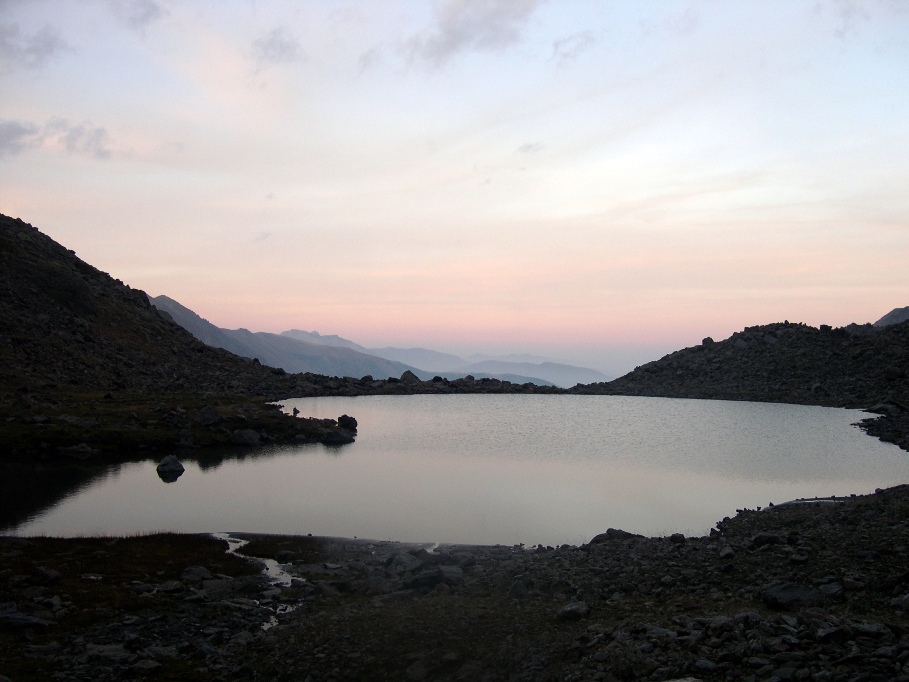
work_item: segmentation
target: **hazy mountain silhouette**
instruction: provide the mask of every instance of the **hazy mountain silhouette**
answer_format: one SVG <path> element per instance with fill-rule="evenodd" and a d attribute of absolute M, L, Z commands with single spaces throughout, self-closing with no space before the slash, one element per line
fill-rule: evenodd
<path fill-rule="evenodd" d="M 466 358 L 421 347 L 409 348 L 386 347 L 380 348 L 367 348 L 342 337 L 298 330 L 291 330 L 282 332 L 283 336 L 336 346 L 342 346 L 421 369 L 427 374 L 433 373 L 451 380 L 471 375 L 477 378 L 495 378 L 516 383 L 532 383 L 570 387 L 580 383 L 607 382 L 611 377 L 593 369 L 552 362 L 543 357 L 526 354 L 489 355 L 477 354 Z"/>
<path fill-rule="evenodd" d="M 369 352 L 384 358 L 418 366 L 428 371 L 439 372 L 450 371 L 467 364 L 461 357 L 424 348 L 407 348 L 385 347 L 369 349 Z"/>
<path fill-rule="evenodd" d="M 382 356 L 352 341 L 336 335 L 323 335 L 315 331 L 310 332 L 296 329 L 281 332 L 281 335 L 303 341 L 324 345 L 338 347 L 345 347 L 365 353 Z M 405 362 L 404 364 L 414 364 Z"/>
<path fill-rule="evenodd" d="M 229 330 L 217 327 L 186 307 L 166 296 L 151 297 L 152 304 L 158 309 L 168 313 L 174 321 L 206 344 L 225 349 L 237 355 L 249 358 L 255 358 L 265 365 L 282 368 L 289 372 L 308 372 L 333 376 L 346 376 L 357 377 L 371 375 L 377 378 L 399 377 L 406 371 L 410 370 L 422 378 L 430 378 L 426 373 L 407 365 L 364 353 L 345 346 L 307 341 L 289 336 L 262 332 L 252 332 L 245 329 Z M 339 337 L 320 337 L 337 339 L 344 341 Z"/>
<path fill-rule="evenodd" d="M 557 386 L 568 388 L 579 384 L 584 384 L 608 381 L 612 378 L 593 369 L 551 362 L 534 363 L 526 362 L 511 362 L 492 360 L 485 360 L 462 367 L 457 368 L 457 372 L 467 372 L 476 375 L 480 373 L 488 373 L 497 375 L 501 373 L 508 373 L 538 377 Z"/>

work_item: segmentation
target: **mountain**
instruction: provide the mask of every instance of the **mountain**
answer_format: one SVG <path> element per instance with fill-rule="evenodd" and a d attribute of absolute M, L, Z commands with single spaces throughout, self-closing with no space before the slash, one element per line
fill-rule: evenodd
<path fill-rule="evenodd" d="M 680 350 L 641 366 L 612 382 L 579 387 L 570 392 L 798 403 L 859 408 L 866 408 L 888 401 L 901 406 L 893 409 L 905 411 L 909 406 L 909 325 L 909 321 L 867 331 L 873 327 L 858 327 L 862 333 L 850 333 L 850 327 L 834 329 L 827 325 L 818 327 L 786 322 L 747 328 L 718 343 L 706 337 L 700 345 Z"/>
<path fill-rule="evenodd" d="M 496 361 L 512 363 L 527 363 L 537 365 L 548 362 L 553 362 L 552 358 L 528 354 L 505 354 L 491 355 L 478 353 L 467 357 L 464 361 L 465 364 L 471 364 L 488 361 Z"/>
<path fill-rule="evenodd" d="M 593 369 L 551 362 L 544 358 L 528 354 L 490 355 L 476 354 L 466 359 L 456 355 L 419 347 L 411 348 L 386 347 L 380 348 L 366 348 L 336 335 L 324 336 L 316 332 L 307 332 L 299 330 L 288 330 L 281 335 L 331 345 L 341 345 L 392 361 L 408 365 L 420 377 L 426 379 L 435 374 L 452 380 L 472 375 L 476 378 L 492 378 L 515 383 L 535 383 L 539 385 L 570 387 L 580 383 L 607 382 L 611 377 Z"/>
<path fill-rule="evenodd" d="M 224 351 L 205 346 L 150 305 L 147 296 L 77 258 L 75 254 L 25 222 L 0 215 L 0 263 L 2 267 L 3 294 L 0 298 L 0 386 L 29 391 L 47 388 L 102 392 L 120 390 L 163 392 L 227 390 L 233 385 L 235 392 L 252 393 L 266 390 L 273 380 L 272 372 Z"/>
<path fill-rule="evenodd" d="M 430 372 L 442 372 L 465 365 L 465 361 L 458 356 L 423 348 L 405 348 L 386 347 L 369 349 L 369 352 L 380 357 L 401 362 L 415 366 Z"/>
<path fill-rule="evenodd" d="M 229 330 L 217 327 L 167 296 L 159 296 L 151 299 L 155 307 L 168 313 L 176 323 L 183 327 L 204 343 L 228 350 L 243 357 L 254 358 L 263 364 L 290 372 L 308 372 L 325 375 L 359 377 L 370 375 L 380 378 L 399 377 L 406 371 L 418 372 L 415 368 L 357 351 L 349 347 L 304 340 L 289 335 L 260 332 L 251 332 L 245 329 Z M 344 340 L 339 337 L 322 337 L 316 334 L 319 338 Z"/>
<path fill-rule="evenodd" d="M 309 332 L 301 330 L 293 329 L 287 331 L 281 332 L 281 336 L 287 336 L 295 339 L 329 346 L 344 347 L 370 354 L 379 355 L 354 342 L 337 335 L 323 335 L 315 331 Z"/>
<path fill-rule="evenodd" d="M 891 311 L 874 323 L 874 327 L 885 327 L 891 325 L 900 323 L 909 320 L 909 306 L 901 308 L 896 308 Z"/>
<path fill-rule="evenodd" d="M 511 362 L 492 360 L 486 360 L 457 368 L 457 372 L 466 373 L 477 375 L 482 373 L 499 376 L 506 373 L 537 377 L 554 385 L 566 388 L 581 384 L 609 381 L 611 377 L 592 369 L 551 362 L 534 363 L 526 362 Z"/>

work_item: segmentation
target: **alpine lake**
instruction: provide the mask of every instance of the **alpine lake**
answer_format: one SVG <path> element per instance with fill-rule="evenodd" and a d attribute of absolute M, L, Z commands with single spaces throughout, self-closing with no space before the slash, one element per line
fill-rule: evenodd
<path fill-rule="evenodd" d="M 156 459 L 110 466 L 66 484 L 48 480 L 41 501 L 23 500 L 17 515 L 3 520 L 2 532 L 23 536 L 133 535 L 154 532 L 247 532 L 368 538 L 409 542 L 526 545 L 580 544 L 611 527 L 646 535 L 704 535 L 719 520 L 741 508 L 755 508 L 805 498 L 863 494 L 909 481 L 909 453 L 868 436 L 852 425 L 867 415 L 862 411 L 784 404 L 610 396 L 434 395 L 430 396 L 324 397 L 281 401 L 285 410 L 316 417 L 354 416 L 360 422 L 356 443 L 340 446 L 311 445 L 249 448 L 217 452 L 186 450 L 155 454 Z M 184 474 L 170 484 L 157 476 L 156 463 L 166 454 L 175 454 L 185 466 Z"/>

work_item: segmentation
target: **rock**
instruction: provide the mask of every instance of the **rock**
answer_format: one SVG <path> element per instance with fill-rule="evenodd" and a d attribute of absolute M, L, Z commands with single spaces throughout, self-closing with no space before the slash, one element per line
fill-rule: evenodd
<path fill-rule="evenodd" d="M 168 455 L 160 461 L 156 468 L 157 475 L 164 481 L 169 483 L 175 481 L 184 473 L 185 468 L 175 455 Z"/>
<path fill-rule="evenodd" d="M 458 566 L 448 565 L 439 565 L 437 569 L 444 583 L 453 586 L 458 585 L 464 582 L 464 572 L 462 568 Z"/>
<path fill-rule="evenodd" d="M 135 656 L 120 644 L 88 644 L 86 648 L 86 653 L 89 658 L 98 658 L 117 663 L 127 662 L 131 658 Z"/>
<path fill-rule="evenodd" d="M 823 604 L 824 598 L 822 594 L 815 590 L 790 583 L 780 583 L 769 586 L 760 593 L 764 601 L 769 607 L 784 610 L 793 610 L 813 606 L 819 606 Z"/>
<path fill-rule="evenodd" d="M 702 672 L 707 673 L 716 671 L 718 667 L 716 663 L 708 659 L 697 659 L 693 665 L 693 666 L 698 672 Z"/>
<path fill-rule="evenodd" d="M 166 581 L 157 586 L 157 591 L 164 593 L 173 593 L 182 592 L 185 588 L 182 582 L 174 580 Z"/>
<path fill-rule="evenodd" d="M 22 613 L 18 611 L 0 611 L 0 629 L 20 629 L 36 627 L 47 627 L 53 624 L 52 622 L 44 619 Z"/>
<path fill-rule="evenodd" d="M 81 460 L 87 459 L 99 455 L 100 451 L 91 447 L 85 443 L 80 443 L 77 445 L 57 448 L 57 453 L 64 456 L 74 459 Z"/>
<path fill-rule="evenodd" d="M 197 583 L 213 578 L 210 572 L 207 568 L 200 566 L 192 566 L 185 568 L 181 575 L 181 580 L 184 582 Z"/>
<path fill-rule="evenodd" d="M 594 537 L 588 544 L 591 545 L 599 544 L 615 540 L 620 540 L 644 537 L 620 529 L 610 528 L 605 532 Z"/>
<path fill-rule="evenodd" d="M 565 621 L 579 620 L 585 617 L 589 614 L 589 606 L 583 601 L 570 603 L 560 609 L 557 613 L 557 618 Z"/>
<path fill-rule="evenodd" d="M 230 442 L 237 445 L 252 446 L 259 445 L 260 441 L 259 433 L 252 429 L 240 429 L 232 432 Z"/>
<path fill-rule="evenodd" d="M 353 417 L 352 417 L 345 414 L 338 417 L 337 422 L 339 427 L 347 431 L 355 433 L 357 430 L 358 424 L 357 420 Z"/>
<path fill-rule="evenodd" d="M 763 532 L 754 536 L 749 543 L 749 549 L 756 549 L 768 545 L 775 545 L 782 542 L 782 538 L 778 535 L 774 533 Z"/>
<path fill-rule="evenodd" d="M 909 593 L 900 597 L 895 598 L 890 601 L 890 605 L 898 608 L 905 611 L 909 611 Z"/>
<path fill-rule="evenodd" d="M 410 370 L 406 370 L 401 376 L 400 381 L 406 385 L 421 385 L 422 381 Z"/>
<path fill-rule="evenodd" d="M 138 661 L 130 666 L 131 669 L 137 673 L 142 674 L 156 673 L 162 668 L 161 664 L 152 660 L 144 659 Z"/>
<path fill-rule="evenodd" d="M 197 412 L 194 418 L 196 424 L 207 427 L 212 426 L 223 420 L 223 418 L 215 409 L 210 406 L 206 405 Z"/>
<path fill-rule="evenodd" d="M 509 588 L 508 593 L 509 598 L 516 599 L 521 599 L 526 596 L 527 592 L 525 584 L 520 580 L 518 579 L 513 581 Z"/>

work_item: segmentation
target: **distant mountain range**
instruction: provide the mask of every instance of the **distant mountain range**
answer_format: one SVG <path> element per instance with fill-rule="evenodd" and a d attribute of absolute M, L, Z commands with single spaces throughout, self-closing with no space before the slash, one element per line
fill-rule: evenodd
<path fill-rule="evenodd" d="M 241 357 L 255 358 L 265 365 L 282 368 L 289 372 L 309 372 L 334 376 L 359 377 L 372 374 L 375 378 L 398 377 L 409 370 L 424 381 L 438 375 L 452 381 L 470 375 L 478 379 L 493 378 L 519 384 L 528 383 L 569 387 L 577 384 L 607 381 L 611 378 L 593 369 L 551 362 L 545 358 L 529 355 L 476 355 L 465 358 L 424 348 L 368 348 L 337 335 L 323 335 L 317 332 L 294 329 L 278 334 L 249 331 L 245 329 L 229 330 L 218 327 L 169 297 L 160 296 L 149 299 L 155 307 L 169 314 L 173 320 L 206 344 L 225 349 Z"/>
<path fill-rule="evenodd" d="M 342 345 L 325 344 L 282 335 L 260 332 L 251 332 L 245 329 L 230 330 L 219 328 L 176 301 L 166 296 L 159 296 L 149 299 L 155 307 L 169 314 L 174 321 L 204 343 L 227 350 L 242 357 L 255 358 L 265 365 L 282 368 L 289 372 L 309 372 L 331 376 L 344 376 L 359 377 L 371 375 L 377 378 L 398 377 L 408 370 L 416 372 L 416 368 L 367 354 Z"/>

